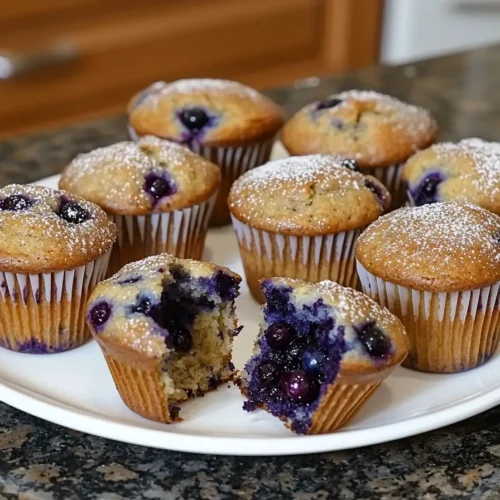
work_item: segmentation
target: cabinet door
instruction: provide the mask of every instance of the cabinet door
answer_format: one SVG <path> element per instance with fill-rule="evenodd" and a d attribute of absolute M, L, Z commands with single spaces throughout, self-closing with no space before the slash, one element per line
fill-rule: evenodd
<path fill-rule="evenodd" d="M 284 83 L 307 76 L 346 69 L 364 64 L 364 59 L 373 60 L 373 55 L 362 48 L 357 57 L 354 50 L 359 44 L 353 30 L 356 13 L 352 6 L 373 5 L 378 0 L 147 0 L 139 2 L 132 0 L 40 0 L 30 0 L 21 7 L 0 14 L 0 47 L 8 47 L 13 57 L 20 55 L 29 61 L 34 51 L 47 56 L 37 68 L 0 82 L 0 135 L 16 133 L 22 130 L 99 116 L 124 110 L 127 100 L 137 90 L 155 80 L 170 80 L 185 77 L 220 77 L 236 79 L 260 88 Z M 66 57 L 53 58 L 52 65 L 49 56 L 67 48 Z M 376 43 L 370 43 L 372 52 L 377 53 Z M 370 24 L 376 25 L 371 14 L 367 13 Z M 356 27 L 364 22 L 358 17 Z"/>

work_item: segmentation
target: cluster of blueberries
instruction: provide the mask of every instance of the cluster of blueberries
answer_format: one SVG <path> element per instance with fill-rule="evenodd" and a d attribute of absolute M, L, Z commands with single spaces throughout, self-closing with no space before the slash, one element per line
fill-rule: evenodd
<path fill-rule="evenodd" d="M 57 215 L 62 219 L 69 223 L 75 224 L 79 224 L 89 219 L 90 215 L 87 210 L 77 203 L 70 200 L 65 197 L 61 197 L 59 208 Z M 0 210 L 5 211 L 21 211 L 29 209 L 33 205 L 33 201 L 23 195 L 10 195 L 0 201 Z"/>

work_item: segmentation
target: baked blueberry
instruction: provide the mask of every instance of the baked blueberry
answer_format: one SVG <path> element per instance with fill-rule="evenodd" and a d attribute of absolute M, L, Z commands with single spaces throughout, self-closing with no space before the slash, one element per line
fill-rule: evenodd
<path fill-rule="evenodd" d="M 391 347 L 391 342 L 383 332 L 372 322 L 370 322 L 362 327 L 362 328 L 358 333 L 358 338 L 370 356 L 374 358 L 383 358 L 389 355 Z"/>
<path fill-rule="evenodd" d="M 194 131 L 198 131 L 208 124 L 210 120 L 209 116 L 205 110 L 201 108 L 197 107 L 187 108 L 183 110 L 179 113 L 179 118 L 183 125 L 190 130 Z"/>
<path fill-rule="evenodd" d="M 80 224 L 88 220 L 89 216 L 88 211 L 79 204 L 75 202 L 70 201 L 62 200 L 59 210 L 59 217 L 60 217 L 67 222 L 74 224 Z"/>
<path fill-rule="evenodd" d="M 215 280 L 215 287 L 217 292 L 223 300 L 230 300 L 235 297 L 236 289 L 236 282 L 235 278 L 226 274 L 221 272 L 216 275 Z"/>
<path fill-rule="evenodd" d="M 352 159 L 344 159 L 342 162 L 342 166 L 351 170 L 355 171 L 359 171 L 359 168 L 357 163 L 356 160 Z"/>
<path fill-rule="evenodd" d="M 318 384 L 303 370 L 296 370 L 286 374 L 281 378 L 281 387 L 284 393 L 292 400 L 299 403 L 306 403 L 311 401 L 318 395 Z"/>
<path fill-rule="evenodd" d="M 98 331 L 109 319 L 111 315 L 112 309 L 109 303 L 104 301 L 101 301 L 94 305 L 91 309 L 89 313 L 89 318 L 92 325 Z"/>
<path fill-rule="evenodd" d="M 268 385 L 275 381 L 279 377 L 280 373 L 280 369 L 276 364 L 271 361 L 269 361 L 261 364 L 258 369 L 258 373 L 261 381 L 264 386 Z"/>
<path fill-rule="evenodd" d="M 438 194 L 439 184 L 444 180 L 442 174 L 436 172 L 426 176 L 419 184 L 415 190 L 410 190 L 410 195 L 413 201 L 416 206 L 421 206 L 427 204 L 434 203 L 438 202 Z"/>
<path fill-rule="evenodd" d="M 19 211 L 24 210 L 32 206 L 33 202 L 25 196 L 21 195 L 11 195 L 0 201 L 0 210 L 7 211 Z"/>
<path fill-rule="evenodd" d="M 169 179 L 167 179 L 165 173 L 161 176 L 155 173 L 151 173 L 146 176 L 145 181 L 144 188 L 147 193 L 156 201 L 164 197 L 172 195 L 176 192 L 176 188 L 173 182 Z"/>
<path fill-rule="evenodd" d="M 268 344 L 271 348 L 279 350 L 283 350 L 287 348 L 291 341 L 292 337 L 294 333 L 293 328 L 285 323 L 275 323 L 268 328 L 265 336 Z"/>
<path fill-rule="evenodd" d="M 318 111 L 335 107 L 342 103 L 342 99 L 341 99 L 334 97 L 331 97 L 319 102 L 316 107 L 317 112 Z"/>
<path fill-rule="evenodd" d="M 385 206 L 387 202 L 387 199 L 383 191 L 380 186 L 376 185 L 374 182 L 369 179 L 365 179 L 365 185 L 376 197 L 379 202 L 382 206 Z"/>
<path fill-rule="evenodd" d="M 175 348 L 183 352 L 187 352 L 191 350 L 193 346 L 193 341 L 192 336 L 188 330 L 184 329 L 179 329 L 175 331 L 173 336 Z"/>
<path fill-rule="evenodd" d="M 302 358 L 302 367 L 306 372 L 315 376 L 319 376 L 324 369 L 324 365 L 326 360 L 326 355 L 318 349 L 313 347 L 308 347 L 304 352 Z"/>

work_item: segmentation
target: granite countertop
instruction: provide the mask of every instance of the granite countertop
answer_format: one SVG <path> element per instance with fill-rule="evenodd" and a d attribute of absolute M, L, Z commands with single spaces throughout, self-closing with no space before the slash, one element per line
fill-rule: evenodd
<path fill-rule="evenodd" d="M 444 429 L 387 444 L 342 452 L 298 457 L 245 458 L 182 454 L 123 444 L 79 433 L 45 422 L 0 403 L 0 499 L 64 499 L 91 498 L 112 500 L 124 498 L 167 499 L 286 499 L 318 500 L 329 498 L 365 499 L 443 499 L 447 498 L 500 499 L 500 407 Z M 375 67 L 351 75 L 321 79 L 312 78 L 269 93 L 291 113 L 308 102 L 348 88 L 376 89 L 429 108 L 438 120 L 442 139 L 457 139 L 473 135 L 500 141 L 500 46 L 399 67 Z M 113 118 L 0 142 L 0 184 L 32 181 L 58 172 L 76 154 L 126 138 L 125 117 L 119 116 Z"/>

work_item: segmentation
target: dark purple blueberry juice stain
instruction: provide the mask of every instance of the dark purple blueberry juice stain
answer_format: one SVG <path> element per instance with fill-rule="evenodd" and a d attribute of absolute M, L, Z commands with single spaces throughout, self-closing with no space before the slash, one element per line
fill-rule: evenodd
<path fill-rule="evenodd" d="M 11 195 L 1 200 L 0 201 L 0 210 L 5 211 L 20 211 L 25 210 L 29 208 L 33 205 L 33 201 L 27 197 L 23 195 Z"/>
<path fill-rule="evenodd" d="M 169 274 L 165 278 L 160 300 L 155 301 L 149 296 L 142 294 L 137 295 L 135 303 L 130 306 L 129 314 L 142 314 L 152 318 L 159 327 L 164 331 L 165 341 L 168 347 L 172 347 L 179 353 L 189 353 L 193 348 L 192 327 L 198 315 L 202 313 L 214 311 L 218 301 L 232 302 L 238 294 L 238 284 L 234 278 L 219 271 L 209 278 L 203 277 L 192 277 L 181 265 L 172 265 L 169 270 Z"/>
<path fill-rule="evenodd" d="M 273 415 L 290 419 L 294 431 L 298 433 L 306 433 L 312 424 L 311 419 L 325 390 L 335 379 L 339 371 L 342 357 L 347 348 L 344 338 L 344 327 L 335 325 L 332 308 L 320 299 L 305 305 L 293 303 L 292 288 L 274 285 L 269 279 L 262 285 L 267 301 L 264 311 L 264 317 L 267 328 L 259 340 L 260 352 L 250 359 L 245 368 L 249 376 L 247 388 L 249 402 L 244 405 L 245 410 L 251 411 L 264 403 Z"/>
<path fill-rule="evenodd" d="M 100 301 L 93 305 L 88 314 L 88 319 L 94 329 L 98 332 L 102 330 L 106 322 L 110 319 L 112 312 L 112 306 L 106 301 Z"/>
<path fill-rule="evenodd" d="M 73 348 L 74 346 L 70 344 L 64 345 L 52 346 L 41 341 L 35 338 L 33 338 L 23 342 L 17 342 L 13 345 L 10 343 L 5 341 L 1 343 L 1 347 L 14 351 L 21 353 L 30 354 L 53 354 L 57 353 L 64 352 Z"/>
<path fill-rule="evenodd" d="M 407 189 L 408 195 L 415 206 L 420 206 L 435 203 L 439 201 L 439 186 L 446 178 L 439 172 L 432 172 L 434 173 L 427 174 L 413 190 L 409 185 Z"/>
<path fill-rule="evenodd" d="M 392 348 L 392 341 L 385 335 L 381 329 L 377 327 L 374 321 L 355 328 L 359 340 L 368 354 L 373 358 L 385 359 L 391 354 Z"/>
<path fill-rule="evenodd" d="M 145 182 L 143 188 L 150 198 L 154 207 L 158 204 L 159 200 L 168 196 L 171 196 L 177 192 L 177 186 L 166 172 L 158 173 L 151 172 L 145 178 Z"/>

